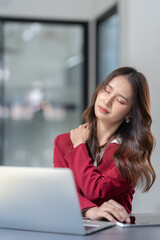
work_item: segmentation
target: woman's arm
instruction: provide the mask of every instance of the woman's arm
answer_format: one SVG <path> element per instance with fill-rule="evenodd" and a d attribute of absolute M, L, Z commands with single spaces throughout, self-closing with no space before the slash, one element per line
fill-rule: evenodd
<path fill-rule="evenodd" d="M 130 185 L 129 184 L 126 180 L 122 178 L 118 169 L 114 162 L 113 157 L 113 153 L 114 155 L 115 148 L 110 148 L 110 150 L 105 150 L 108 152 L 105 154 L 108 159 L 105 159 L 106 162 L 111 159 L 113 160 L 111 165 L 108 170 L 107 168 L 103 170 L 103 173 L 96 168 L 93 164 L 92 160 L 89 155 L 86 145 L 85 143 L 79 145 L 75 148 L 68 154 L 65 157 L 69 167 L 70 168 L 72 169 L 74 176 L 77 182 L 85 197 L 91 201 L 102 200 L 101 202 L 108 201 L 109 199 L 113 199 L 114 197 L 124 193 L 127 189 L 131 189 Z M 105 162 L 104 164 L 104 169 L 105 167 Z"/>
<path fill-rule="evenodd" d="M 85 216 L 93 220 L 96 219 L 98 220 L 104 218 L 108 219 L 109 221 L 113 221 L 117 218 L 120 222 L 120 215 L 123 220 L 123 221 L 127 221 L 128 216 L 126 213 L 126 211 L 123 206 L 119 204 L 113 200 L 109 200 L 108 202 L 105 202 L 99 207 L 94 203 L 87 199 L 86 197 L 82 196 L 80 188 L 79 189 L 78 184 L 76 184 L 77 186 L 77 192 L 80 204 L 81 210 L 83 210 L 83 216 Z M 55 141 L 54 154 L 54 167 L 67 167 L 68 165 L 64 155 L 64 151 L 65 150 L 60 147 L 64 145 L 63 140 L 63 138 L 58 136 Z M 68 154 L 70 151 L 67 150 Z M 114 206 L 119 206 L 118 208 Z"/>
<path fill-rule="evenodd" d="M 59 137 L 60 136 L 56 137 L 54 144 L 54 150 L 53 159 L 53 163 L 55 168 L 68 168 L 68 165 L 64 158 L 62 149 L 61 148 L 58 143 L 59 141 Z M 93 203 L 83 196 L 82 197 L 81 191 L 77 184 L 76 182 L 76 184 L 78 197 L 81 209 L 81 210 L 90 208 L 98 206 L 94 203 Z"/>

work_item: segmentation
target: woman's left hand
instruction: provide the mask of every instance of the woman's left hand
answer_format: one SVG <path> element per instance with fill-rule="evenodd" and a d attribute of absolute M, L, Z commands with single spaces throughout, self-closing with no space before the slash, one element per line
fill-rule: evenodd
<path fill-rule="evenodd" d="M 89 137 L 89 125 L 90 124 L 86 123 L 82 125 L 81 125 L 77 128 L 71 130 L 70 135 L 71 140 L 73 144 L 74 148 L 78 146 L 78 145 L 82 143 L 86 143 Z"/>
<path fill-rule="evenodd" d="M 114 200 L 113 199 L 109 199 L 111 200 L 105 202 L 99 207 L 93 207 L 86 210 L 83 213 L 84 216 L 87 217 L 92 220 L 101 220 L 104 218 L 112 222 L 116 222 L 118 221 L 123 222 L 130 223 L 130 219 L 128 214 L 125 208 L 120 204 Z"/>

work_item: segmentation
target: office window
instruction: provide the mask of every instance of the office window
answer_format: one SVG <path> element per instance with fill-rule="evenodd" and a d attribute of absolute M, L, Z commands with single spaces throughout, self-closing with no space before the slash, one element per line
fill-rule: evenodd
<path fill-rule="evenodd" d="M 55 137 L 59 134 L 67 132 L 81 123 L 81 115 L 86 103 L 86 98 L 85 94 L 87 86 L 87 55 L 86 51 L 87 40 L 86 36 L 87 32 L 87 24 L 82 22 L 59 22 L 11 19 L 0 19 L 0 89 L 1 93 L 0 102 L 0 141 L 1 165 L 35 166 L 46 167 L 52 166 L 53 154 L 53 144 Z"/>
<path fill-rule="evenodd" d="M 119 19 L 117 9 L 117 7 L 114 7 L 102 16 L 97 20 L 97 81 L 98 83 L 102 81 L 109 73 L 118 67 L 119 47 L 118 45 L 119 41 Z"/>

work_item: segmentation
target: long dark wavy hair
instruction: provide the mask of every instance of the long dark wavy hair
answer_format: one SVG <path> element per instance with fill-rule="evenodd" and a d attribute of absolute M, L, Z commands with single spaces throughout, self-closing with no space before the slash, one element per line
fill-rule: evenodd
<path fill-rule="evenodd" d="M 98 144 L 96 128 L 96 118 L 94 110 L 95 102 L 98 94 L 100 90 L 104 89 L 109 82 L 115 77 L 120 76 L 125 76 L 131 84 L 133 92 L 133 105 L 130 112 L 130 120 L 128 123 L 124 120 L 116 132 L 115 135 L 121 138 L 122 141 L 114 155 L 114 160 L 122 176 L 123 177 L 129 180 L 133 187 L 141 187 L 143 192 L 148 191 L 151 187 L 155 180 L 155 172 L 152 166 L 151 161 L 151 154 L 153 150 L 155 141 L 151 131 L 151 125 L 152 121 L 150 111 L 150 96 L 148 84 L 146 79 L 144 75 L 133 68 L 129 67 L 123 67 L 115 70 L 108 75 L 98 86 L 93 94 L 92 98 L 91 103 L 88 107 L 83 114 L 83 118 L 90 126 L 90 136 L 87 142 L 87 146 L 92 159 L 95 159 L 97 152 L 100 147 Z"/>

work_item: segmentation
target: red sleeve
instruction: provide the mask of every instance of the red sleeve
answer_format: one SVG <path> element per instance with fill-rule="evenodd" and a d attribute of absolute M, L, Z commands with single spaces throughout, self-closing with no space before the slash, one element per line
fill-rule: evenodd
<path fill-rule="evenodd" d="M 67 168 L 69 167 L 67 162 L 66 162 L 64 158 L 64 154 L 61 148 L 61 145 L 60 147 L 58 143 L 59 139 L 59 136 L 57 136 L 54 142 L 54 148 L 53 159 L 53 163 L 54 167 L 60 168 L 62 167 Z"/>
<path fill-rule="evenodd" d="M 65 161 L 60 153 L 60 150 L 59 152 L 57 144 L 56 141 L 57 143 L 57 138 L 56 138 L 54 143 L 54 147 L 53 160 L 53 164 L 55 168 L 64 168 L 66 167 L 67 169 L 68 165 L 66 161 Z"/>
<path fill-rule="evenodd" d="M 54 152 L 53 159 L 54 167 L 57 168 L 65 168 L 63 167 L 67 168 L 68 166 L 68 165 L 65 159 L 64 160 L 63 152 L 64 150 L 65 149 L 61 150 L 59 144 L 58 146 L 58 142 L 59 136 L 55 139 L 54 146 Z M 92 207 L 96 207 L 97 205 L 93 203 L 83 196 L 82 196 L 80 188 L 79 188 L 77 183 L 76 182 L 75 180 L 76 185 L 77 189 L 77 191 L 78 197 L 81 209 L 81 210 Z"/>
<path fill-rule="evenodd" d="M 87 198 L 83 197 L 81 193 L 77 191 L 79 201 L 81 210 L 93 207 L 97 207 L 97 205 L 89 200 Z"/>
<path fill-rule="evenodd" d="M 72 169 L 75 179 L 83 193 L 86 198 L 94 202 L 98 200 L 104 202 L 114 198 L 120 194 L 122 194 L 130 187 L 128 182 L 120 176 L 120 173 L 118 169 L 113 160 L 113 156 L 115 149 L 116 148 L 110 148 L 110 150 L 106 149 L 105 156 L 109 157 L 108 158 L 108 159 L 112 159 L 112 163 L 109 168 L 105 168 L 105 172 L 103 169 L 103 175 L 101 170 L 100 172 L 93 164 L 92 160 L 89 156 L 86 144 L 80 144 L 80 145 L 70 151 L 65 157 L 70 169 L 71 168 Z"/>

